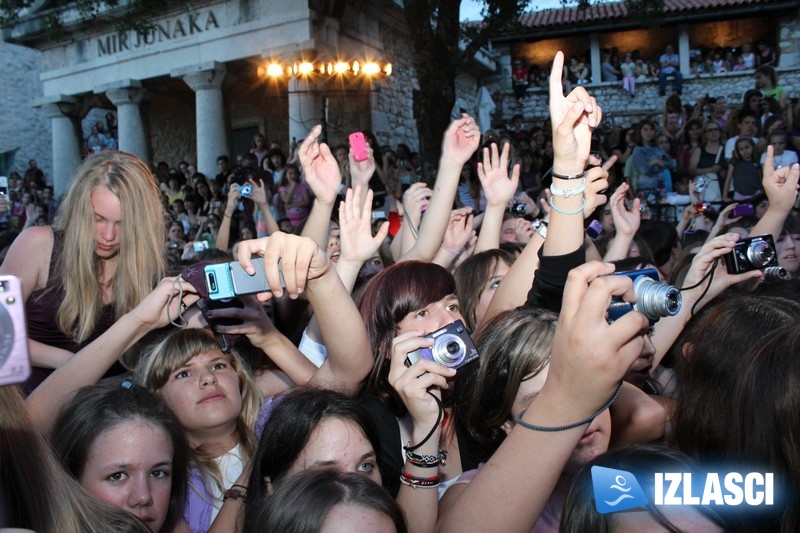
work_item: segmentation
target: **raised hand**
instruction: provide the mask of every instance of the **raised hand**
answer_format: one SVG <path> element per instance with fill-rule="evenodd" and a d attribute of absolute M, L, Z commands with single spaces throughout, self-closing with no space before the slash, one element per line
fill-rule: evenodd
<path fill-rule="evenodd" d="M 635 311 L 627 313 L 609 325 L 607 321 L 607 311 L 613 295 L 629 302 L 635 301 L 632 280 L 624 276 L 612 276 L 614 265 L 594 261 L 585 264 L 570 271 L 564 291 L 563 302 L 554 340 L 548 378 L 541 394 L 546 390 L 570 402 L 580 413 L 591 414 L 610 399 L 630 366 L 640 355 L 644 346 L 643 334 L 649 327 L 647 317 Z"/>
<path fill-rule="evenodd" d="M 487 205 L 496 206 L 505 206 L 513 198 L 518 186 L 520 169 L 519 164 L 514 165 L 510 179 L 508 173 L 508 158 L 511 144 L 505 143 L 499 155 L 497 144 L 492 143 L 490 148 L 483 148 L 483 162 L 477 163 L 477 172 L 487 200 Z"/>
<path fill-rule="evenodd" d="M 285 292 L 294 300 L 304 291 L 307 283 L 324 275 L 330 269 L 330 263 L 326 254 L 309 238 L 277 232 L 268 237 L 240 242 L 238 250 L 238 259 L 242 267 L 251 275 L 256 274 L 252 264 L 251 255 L 263 256 L 266 278 L 271 291 L 257 295 L 260 301 L 269 300 L 272 296 L 281 297 L 284 291 L 281 285 L 278 262 L 281 261 L 280 271 L 285 282 Z"/>
<path fill-rule="evenodd" d="M 414 423 L 415 428 L 419 427 L 425 431 L 436 423 L 439 415 L 439 406 L 431 394 L 441 397 L 441 389 L 448 389 L 447 379 L 455 375 L 456 371 L 448 367 L 426 359 L 420 359 L 408 368 L 404 363 L 409 353 L 420 348 L 432 346 L 433 341 L 423 336 L 425 332 L 417 331 L 408 331 L 396 337 L 392 342 L 392 354 L 388 382 L 395 389 L 406 407 Z"/>
<path fill-rule="evenodd" d="M 709 273 L 711 269 L 715 268 L 713 279 L 703 282 L 697 287 L 684 292 L 685 297 L 697 302 L 704 293 L 703 299 L 707 303 L 730 286 L 745 281 L 759 278 L 763 276 L 763 271 L 756 270 L 740 274 L 729 274 L 724 261 L 722 257 L 731 252 L 739 239 L 739 235 L 735 233 L 728 233 L 716 237 L 705 243 L 693 260 L 683 283 L 684 287 L 691 287 L 698 284 Z"/>
<path fill-rule="evenodd" d="M 789 167 L 774 168 L 774 149 L 770 144 L 767 148 L 767 153 L 763 167 L 763 172 L 762 185 L 767 196 L 770 202 L 770 207 L 774 206 L 776 207 L 783 208 L 788 212 L 793 206 L 797 196 L 798 180 L 800 177 L 800 165 L 796 163 Z"/>
<path fill-rule="evenodd" d="M 153 290 L 131 311 L 131 316 L 148 329 L 154 329 L 166 326 L 171 320 L 175 320 L 187 308 L 195 303 L 199 298 L 195 288 L 189 283 L 176 277 L 168 277 L 161 280 Z M 184 297 L 181 300 L 181 289 Z"/>
<path fill-rule="evenodd" d="M 335 201 L 342 178 L 337 160 L 326 143 L 318 143 L 317 141 L 322 131 L 321 125 L 316 125 L 299 147 L 299 159 L 303 168 L 305 179 L 317 199 L 328 205 L 332 205 Z"/>
<path fill-rule="evenodd" d="M 372 235 L 372 213 L 371 206 L 374 192 L 368 189 L 364 205 L 358 205 L 361 197 L 361 186 L 357 186 L 355 190 L 347 189 L 345 201 L 339 204 L 339 221 L 341 248 L 340 262 L 348 261 L 356 263 L 362 263 L 370 259 L 377 251 L 388 234 L 389 225 L 388 221 L 383 223 L 375 236 Z"/>
<path fill-rule="evenodd" d="M 367 143 L 366 150 L 368 155 L 367 159 L 359 162 L 354 160 L 352 147 L 348 153 L 348 157 L 351 179 L 351 183 L 354 190 L 359 184 L 362 188 L 362 193 L 367 190 L 369 182 L 376 170 L 376 165 L 372 149 Z"/>
<path fill-rule="evenodd" d="M 472 117 L 466 114 L 462 114 L 461 118 L 454 120 L 449 126 L 445 132 L 442 144 L 442 152 L 441 159 L 449 164 L 458 165 L 459 168 L 470 159 L 473 154 L 478 148 L 480 140 L 480 130 Z"/>
<path fill-rule="evenodd" d="M 240 186 L 236 184 L 232 184 L 228 191 L 226 208 L 224 213 L 231 217 L 235 210 L 239 200 L 241 196 L 241 191 Z"/>
<path fill-rule="evenodd" d="M 554 171 L 560 174 L 577 174 L 583 171 L 590 151 L 592 131 L 602 121 L 602 112 L 595 99 L 589 95 L 582 86 L 575 87 L 568 96 L 564 96 L 561 75 L 565 56 L 559 50 L 554 59 L 550 79 L 550 100 L 549 107 L 553 129 Z"/>
<path fill-rule="evenodd" d="M 519 218 L 515 220 L 515 233 L 517 240 L 518 244 L 524 245 L 528 243 L 533 236 L 534 231 L 530 221 L 523 218 Z"/>
<path fill-rule="evenodd" d="M 260 345 L 264 337 L 276 329 L 267 315 L 263 305 L 254 295 L 243 295 L 238 297 L 244 304 L 242 308 L 233 306 L 208 310 L 208 318 L 217 320 L 234 318 L 241 320 L 242 324 L 230 325 L 217 324 L 216 328 L 218 332 L 225 334 L 244 334 L 256 346 Z"/>
<path fill-rule="evenodd" d="M 433 191 L 422 182 L 418 182 L 411 185 L 406 191 L 403 196 L 403 207 L 406 220 L 418 229 L 420 224 L 422 213 L 429 205 L 431 196 L 433 195 Z"/>
<path fill-rule="evenodd" d="M 467 207 L 457 209 L 452 211 L 442 244 L 443 249 L 452 253 L 460 252 L 475 234 L 473 227 L 473 217 L 471 208 Z"/>
<path fill-rule="evenodd" d="M 625 199 L 630 186 L 624 181 L 611 196 L 611 210 L 615 228 L 618 233 L 628 236 L 633 236 L 639 228 L 641 223 L 640 199 L 635 199 L 630 211 L 626 208 Z"/>
<path fill-rule="evenodd" d="M 268 196 L 266 191 L 266 187 L 261 179 L 257 182 L 251 178 L 247 181 L 252 185 L 252 194 L 251 198 L 253 202 L 257 205 L 263 205 L 268 203 Z"/>

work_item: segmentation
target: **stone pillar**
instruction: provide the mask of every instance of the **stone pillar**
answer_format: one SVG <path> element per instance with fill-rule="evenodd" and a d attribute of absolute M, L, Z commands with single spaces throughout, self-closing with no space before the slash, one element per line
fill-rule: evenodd
<path fill-rule="evenodd" d="M 293 77 L 289 79 L 288 88 L 289 132 L 290 139 L 296 138 L 299 143 L 305 138 L 313 127 L 322 122 L 323 104 L 324 95 L 314 82 Z"/>
<path fill-rule="evenodd" d="M 171 72 L 172 77 L 181 77 L 184 81 L 196 94 L 197 170 L 210 178 L 217 174 L 216 159 L 219 155 L 229 154 L 225 124 L 223 100 L 221 86 L 226 74 L 226 69 L 224 63 L 214 62 L 210 62 L 182 69 Z"/>
<path fill-rule="evenodd" d="M 143 99 L 145 92 L 138 80 L 122 80 L 110 86 L 104 87 L 95 92 L 105 92 L 110 101 L 117 107 L 118 141 L 120 150 L 135 154 L 144 160 L 149 162 L 149 147 L 145 132 L 139 104 Z"/>
<path fill-rule="evenodd" d="M 679 36 L 678 49 L 680 61 L 680 71 L 685 77 L 691 74 L 690 60 L 690 45 L 688 25 L 683 24 L 679 26 Z"/>
<path fill-rule="evenodd" d="M 34 106 L 41 108 L 52 123 L 53 183 L 55 198 L 63 195 L 68 189 L 72 174 L 81 161 L 81 150 L 82 140 L 79 135 L 79 129 L 77 119 L 73 112 L 78 101 L 74 96 L 56 95 L 38 100 Z"/>
<path fill-rule="evenodd" d="M 602 81 L 601 72 L 601 59 L 599 37 L 599 33 L 590 33 L 590 45 L 591 67 L 591 78 L 593 83 L 599 83 Z"/>

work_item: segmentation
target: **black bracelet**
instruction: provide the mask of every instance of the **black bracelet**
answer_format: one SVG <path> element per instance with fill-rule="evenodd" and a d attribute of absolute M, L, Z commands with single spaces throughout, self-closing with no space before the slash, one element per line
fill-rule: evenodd
<path fill-rule="evenodd" d="M 581 179 L 585 177 L 585 171 L 575 175 L 565 175 L 559 174 L 554 171 L 550 172 L 554 178 L 562 179 L 564 180 L 568 180 Z"/>
<path fill-rule="evenodd" d="M 423 440 L 414 446 L 404 446 L 403 449 L 407 452 L 412 452 L 419 448 L 429 440 L 439 426 L 443 418 L 444 413 L 444 409 L 440 399 L 434 395 L 429 391 L 426 392 L 433 397 L 437 404 L 439 409 L 439 413 L 436 422 L 430 431 Z"/>
<path fill-rule="evenodd" d="M 545 432 L 557 432 L 572 429 L 583 425 L 589 423 L 611 406 L 615 402 L 619 395 L 623 385 L 621 381 L 614 395 L 600 410 L 588 417 L 575 423 L 562 426 L 540 426 L 531 424 L 524 421 L 522 419 L 527 410 L 523 410 L 516 418 L 516 423 L 530 430 Z"/>

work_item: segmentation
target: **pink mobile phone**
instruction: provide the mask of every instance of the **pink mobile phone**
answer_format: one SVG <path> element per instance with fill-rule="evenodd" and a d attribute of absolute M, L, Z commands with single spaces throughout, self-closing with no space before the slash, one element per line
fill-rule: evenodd
<path fill-rule="evenodd" d="M 353 153 L 354 160 L 358 162 L 365 161 L 368 157 L 366 140 L 362 132 L 355 132 L 349 135 L 349 143 Z"/>

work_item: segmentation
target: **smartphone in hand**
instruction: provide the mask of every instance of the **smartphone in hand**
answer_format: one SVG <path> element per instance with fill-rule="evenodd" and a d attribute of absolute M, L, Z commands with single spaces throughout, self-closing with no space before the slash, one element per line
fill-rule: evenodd
<path fill-rule="evenodd" d="M 349 144 L 353 152 L 353 157 L 356 162 L 361 162 L 368 159 L 367 146 L 366 140 L 364 134 L 361 132 L 355 132 L 349 135 Z"/>

